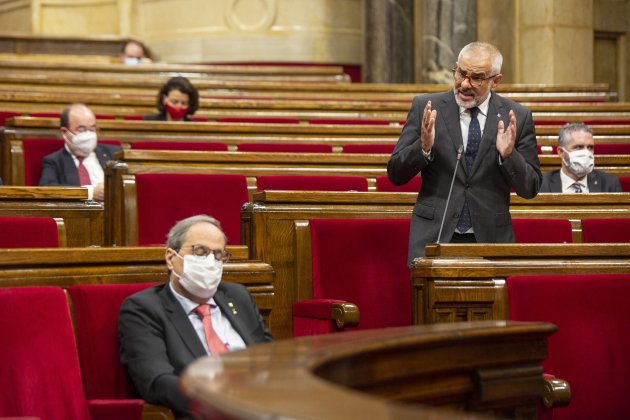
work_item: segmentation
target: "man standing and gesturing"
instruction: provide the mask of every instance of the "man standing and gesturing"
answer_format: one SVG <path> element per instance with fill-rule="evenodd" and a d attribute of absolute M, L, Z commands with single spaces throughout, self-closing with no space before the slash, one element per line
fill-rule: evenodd
<path fill-rule="evenodd" d="M 388 177 L 396 185 L 404 184 L 420 172 L 422 177 L 422 186 L 413 210 L 410 232 L 408 263 L 412 265 L 414 258 L 423 256 L 425 244 L 434 242 L 471 243 L 505 243 L 515 241 L 509 210 L 510 187 L 522 198 L 534 198 L 538 193 L 542 178 L 537 152 L 536 136 L 531 111 L 521 105 L 497 95 L 494 91 L 501 81 L 502 54 L 493 45 L 475 41 L 462 49 L 453 72 L 455 88 L 451 91 L 415 97 L 400 138 L 388 162 Z M 454 180 L 448 209 L 446 205 L 453 176 Z M 443 217 L 445 216 L 441 239 L 438 235 Z M 456 163 L 461 158 L 456 172 Z"/>

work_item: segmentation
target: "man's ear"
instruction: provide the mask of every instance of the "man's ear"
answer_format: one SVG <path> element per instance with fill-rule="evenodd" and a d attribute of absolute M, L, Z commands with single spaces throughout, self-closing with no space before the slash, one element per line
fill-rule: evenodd
<path fill-rule="evenodd" d="M 492 80 L 492 89 L 496 88 L 501 82 L 503 77 L 504 76 L 500 73 L 499 72 Z"/>
<path fill-rule="evenodd" d="M 175 255 L 174 251 L 170 248 L 167 248 L 165 252 L 165 262 L 168 269 L 171 270 L 173 269 L 172 259 Z"/>

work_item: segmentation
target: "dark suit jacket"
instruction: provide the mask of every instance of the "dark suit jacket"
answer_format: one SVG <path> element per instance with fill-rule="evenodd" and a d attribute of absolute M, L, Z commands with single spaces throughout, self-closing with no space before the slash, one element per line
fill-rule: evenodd
<path fill-rule="evenodd" d="M 125 365 L 129 374 L 142 398 L 151 403 L 162 404 L 172 409 L 179 415 L 190 415 L 188 402 L 179 389 L 179 376 L 186 367 L 197 358 L 207 355 L 186 313 L 171 291 L 169 285 L 165 283 L 145 290 L 135 294 L 126 299 L 121 308 L 118 323 L 121 363 Z M 247 345 L 268 341 L 273 339 L 265 325 L 255 303 L 245 287 L 238 284 L 221 282 L 213 299 Z M 235 315 L 230 308 L 236 308 Z"/>
<path fill-rule="evenodd" d="M 587 184 L 590 192 L 594 193 L 603 192 L 622 192 L 622 188 L 619 179 L 613 175 L 602 171 L 594 170 L 589 174 L 587 176 Z M 543 174 L 543 179 L 540 191 L 542 193 L 562 193 L 562 183 L 560 175 L 560 169 L 557 170 L 550 171 Z"/>
<path fill-rule="evenodd" d="M 482 139 L 471 173 L 467 169 L 463 155 L 458 168 L 440 242 L 449 242 L 455 229 L 466 198 L 468 201 L 477 242 L 494 243 L 514 242 L 514 237 L 509 210 L 510 186 L 523 198 L 532 198 L 538 194 L 542 176 L 539 165 L 535 132 L 531 111 L 492 92 Z M 460 125 L 459 109 L 452 91 L 415 97 L 401 135 L 388 163 L 388 177 L 396 185 L 404 184 L 421 171 L 422 186 L 413 210 L 410 232 L 408 263 L 412 264 L 414 258 L 424 256 L 424 248 L 427 243 L 436 242 L 457 160 L 457 151 L 463 143 Z M 516 132 L 516 144 L 512 155 L 500 165 L 496 147 L 497 125 L 500 117 L 508 127 L 510 109 L 514 111 L 517 123 Z M 429 99 L 437 113 L 435 128 L 435 140 L 430 161 L 423 157 L 419 133 L 419 128 L 424 108 Z"/>
<path fill-rule="evenodd" d="M 42 161 L 42 172 L 39 183 L 40 186 L 80 186 L 78 171 L 71 154 L 64 147 L 57 151 L 44 157 Z M 106 144 L 100 144 L 95 148 L 95 153 L 103 169 L 109 161 L 114 159 L 113 155 L 117 151 L 122 149 L 120 147 Z"/>

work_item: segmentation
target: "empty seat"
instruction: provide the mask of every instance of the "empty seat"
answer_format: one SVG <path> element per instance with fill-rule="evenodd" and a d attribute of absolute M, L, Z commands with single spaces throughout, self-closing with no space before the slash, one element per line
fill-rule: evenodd
<path fill-rule="evenodd" d="M 332 153 L 332 145 L 320 144 L 301 144 L 279 143 L 240 143 L 237 150 L 240 152 L 273 152 L 296 153 Z"/>
<path fill-rule="evenodd" d="M 347 144 L 342 147 L 342 153 L 357 153 L 380 154 L 391 154 L 395 147 L 395 143 L 388 143 L 384 144 Z"/>
<path fill-rule="evenodd" d="M 368 192 L 368 183 L 366 178 L 358 176 L 294 176 L 290 175 L 282 176 L 271 176 L 257 176 L 257 190 L 296 190 L 319 191 L 359 191 Z"/>
<path fill-rule="evenodd" d="M 405 184 L 401 185 L 395 185 L 391 182 L 387 176 L 376 176 L 376 191 L 381 192 L 419 192 L 422 184 L 422 180 L 420 176 L 413 177 L 410 181 Z"/>
<path fill-rule="evenodd" d="M 131 143 L 131 149 L 138 150 L 175 150 L 198 151 L 228 151 L 228 146 L 225 144 L 217 142 L 192 142 L 188 141 L 184 142 L 176 141 L 135 141 Z"/>
<path fill-rule="evenodd" d="M 582 226 L 583 242 L 588 243 L 630 243 L 630 218 L 612 218 L 608 219 L 590 218 L 581 220 Z"/>
<path fill-rule="evenodd" d="M 177 221 L 196 214 L 208 214 L 219 220 L 228 238 L 228 244 L 240 244 L 241 240 L 240 229 L 240 210 L 243 204 L 249 201 L 246 177 L 241 175 L 204 174 L 144 173 L 135 175 L 137 193 L 138 237 L 139 245 L 164 245 L 169 230 Z"/>
<path fill-rule="evenodd" d="M 0 248 L 54 248 L 66 245 L 65 232 L 62 221 L 59 222 L 53 218 L 39 217 L 16 217 L 2 216 L 0 219 Z"/>
<path fill-rule="evenodd" d="M 573 239 L 571 222 L 566 219 L 513 219 L 512 223 L 514 231 L 516 243 L 572 243 Z"/>
<path fill-rule="evenodd" d="M 506 281 L 508 293 L 510 319 L 520 321 L 533 321 L 550 322 L 558 326 L 558 331 L 548 339 L 548 356 L 543 363 L 544 371 L 566 380 L 571 388 L 572 401 L 567 407 L 553 409 L 554 420 L 573 419 L 620 419 L 628 410 L 627 395 L 630 388 L 630 359 L 627 354 L 630 343 L 628 324 L 630 317 L 630 306 L 627 301 L 630 294 L 630 274 L 593 274 L 589 275 L 552 275 L 508 277 Z"/>
<path fill-rule="evenodd" d="M 26 186 L 38 186 L 41 175 L 42 167 L 42 159 L 46 156 L 59 150 L 64 146 L 64 142 L 65 141 L 53 138 L 23 138 L 23 145 L 24 167 L 24 182 Z"/>

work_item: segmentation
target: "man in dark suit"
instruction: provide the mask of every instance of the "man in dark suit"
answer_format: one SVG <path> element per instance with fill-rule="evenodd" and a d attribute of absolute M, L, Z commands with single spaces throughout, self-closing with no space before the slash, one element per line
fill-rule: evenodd
<path fill-rule="evenodd" d="M 190 416 L 190 410 L 188 402 L 179 389 L 179 376 L 186 367 L 197 358 L 210 354 L 214 356 L 226 351 L 238 350 L 255 343 L 271 341 L 272 337 L 265 325 L 256 305 L 243 285 L 221 282 L 222 266 L 230 255 L 225 251 L 226 239 L 218 220 L 204 215 L 198 215 L 182 220 L 175 225 L 168 234 L 165 258 L 170 274 L 169 282 L 142 291 L 129 297 L 121 307 L 118 323 L 121 360 L 142 398 L 151 403 L 164 405 L 170 408 L 179 416 Z"/>
<path fill-rule="evenodd" d="M 566 124 L 561 130 L 559 134 L 557 153 L 561 159 L 561 169 L 547 172 L 543 175 L 542 185 L 540 191 L 542 193 L 568 193 L 623 192 L 619 179 L 615 176 L 602 171 L 594 170 L 594 141 L 591 128 L 581 123 Z"/>
<path fill-rule="evenodd" d="M 71 105 L 62 112 L 60 122 L 60 133 L 65 142 L 64 147 L 58 151 L 44 157 L 42 161 L 42 172 L 39 183 L 40 186 L 87 186 L 89 198 L 100 201 L 104 199 L 104 169 L 107 163 L 114 158 L 113 154 L 121 148 L 97 143 L 97 130 L 95 114 L 86 105 L 77 103 Z"/>
<path fill-rule="evenodd" d="M 410 232 L 408 263 L 412 265 L 414 258 L 423 256 L 425 244 L 433 242 L 473 242 L 505 243 L 514 241 L 509 205 L 511 187 L 521 197 L 532 198 L 537 195 L 541 180 L 535 132 L 531 111 L 496 94 L 493 89 L 502 81 L 501 66 L 503 57 L 494 46 L 486 43 L 474 42 L 462 48 L 454 72 L 454 87 L 452 91 L 415 97 L 401 135 L 388 163 L 388 177 L 396 185 L 404 184 L 421 172 L 422 186 L 413 210 Z M 455 172 L 459 157 L 463 157 Z M 448 198 L 452 180 L 452 195 Z M 446 212 L 443 228 L 441 222 Z"/>

